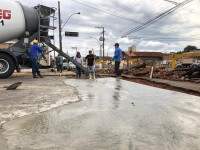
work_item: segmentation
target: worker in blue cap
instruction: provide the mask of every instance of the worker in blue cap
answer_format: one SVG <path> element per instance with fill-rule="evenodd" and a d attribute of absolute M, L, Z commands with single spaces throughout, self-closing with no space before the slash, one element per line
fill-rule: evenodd
<path fill-rule="evenodd" d="M 115 46 L 114 58 L 115 64 L 115 69 L 116 77 L 119 77 L 121 74 L 119 69 L 120 67 L 121 59 L 122 55 L 122 51 L 119 47 L 119 44 L 117 43 L 116 42 L 114 46 Z"/>

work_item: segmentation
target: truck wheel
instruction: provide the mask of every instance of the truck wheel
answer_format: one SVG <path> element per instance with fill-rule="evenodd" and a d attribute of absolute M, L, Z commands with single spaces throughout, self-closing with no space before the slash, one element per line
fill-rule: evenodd
<path fill-rule="evenodd" d="M 15 65 L 13 59 L 8 55 L 4 54 L 0 54 L 0 78 L 7 78 L 12 75 L 15 69 Z"/>

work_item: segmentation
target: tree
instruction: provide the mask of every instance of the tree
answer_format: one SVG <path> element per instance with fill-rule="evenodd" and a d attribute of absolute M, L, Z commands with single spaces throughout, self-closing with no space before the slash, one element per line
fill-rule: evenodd
<path fill-rule="evenodd" d="M 187 45 L 189 46 L 185 47 L 183 52 L 190 52 L 192 50 L 196 50 L 198 48 L 195 46 Z"/>
<path fill-rule="evenodd" d="M 174 54 L 182 54 L 183 52 L 184 51 L 179 51 Z"/>

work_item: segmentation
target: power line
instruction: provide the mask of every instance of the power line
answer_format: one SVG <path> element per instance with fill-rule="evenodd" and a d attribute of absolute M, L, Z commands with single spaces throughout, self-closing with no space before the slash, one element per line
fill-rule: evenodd
<path fill-rule="evenodd" d="M 122 36 L 125 36 L 130 34 L 133 33 L 137 32 L 156 22 L 166 16 L 170 14 L 179 8 L 183 6 L 192 1 L 194 0 L 185 0 L 184 2 L 180 3 L 177 5 L 160 14 L 153 18 L 148 20 L 149 21 L 144 22 L 143 24 L 133 28 L 134 29 L 131 29 L 123 34 Z M 116 38 L 111 41 L 113 41 L 117 39 L 118 39 L 120 38 Z"/>
<path fill-rule="evenodd" d="M 134 33 L 139 31 L 145 28 L 151 24 L 155 23 L 156 22 L 166 16 L 170 14 L 176 10 L 177 9 L 183 6 L 192 1 L 194 0 L 185 0 L 185 1 L 177 5 L 166 11 L 151 19 L 147 21 L 141 25 L 138 26 L 124 33 L 123 36 L 128 35 L 131 33 Z"/>
<path fill-rule="evenodd" d="M 94 9 L 100 11 L 104 13 L 106 13 L 119 18 L 133 22 L 138 24 L 142 24 L 136 20 L 130 19 L 123 16 L 121 16 L 117 14 L 110 11 L 108 11 L 101 9 L 98 8 L 90 5 L 89 4 L 85 4 L 89 2 L 82 0 L 83 2 L 82 2 L 75 0 L 71 0 L 73 1 L 81 4 Z M 83 3 L 84 1 L 86 3 Z"/>
<path fill-rule="evenodd" d="M 196 12 L 188 8 L 182 8 L 186 10 L 187 10 L 187 11 L 195 14 L 200 15 L 200 13 L 198 12 Z M 178 5 L 179 3 L 174 1 L 168 0 L 163 0 L 169 2 L 175 5 Z"/>
<path fill-rule="evenodd" d="M 172 40 L 175 41 L 173 40 L 180 41 L 193 41 L 200 40 L 200 38 L 184 38 L 170 37 L 140 37 L 134 36 L 136 37 L 130 36 L 126 36 L 130 39 L 135 39 L 150 40 L 164 40 L 168 41 Z"/>

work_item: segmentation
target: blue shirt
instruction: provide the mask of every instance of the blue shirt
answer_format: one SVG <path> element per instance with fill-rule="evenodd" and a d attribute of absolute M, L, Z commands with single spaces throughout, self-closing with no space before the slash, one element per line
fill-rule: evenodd
<path fill-rule="evenodd" d="M 34 57 L 39 57 L 42 51 L 42 48 L 36 44 L 33 44 L 31 48 L 30 49 L 30 58 L 31 56 Z"/>
<path fill-rule="evenodd" d="M 121 62 L 122 50 L 119 48 L 115 48 L 114 59 L 115 61 L 120 62 Z"/>

